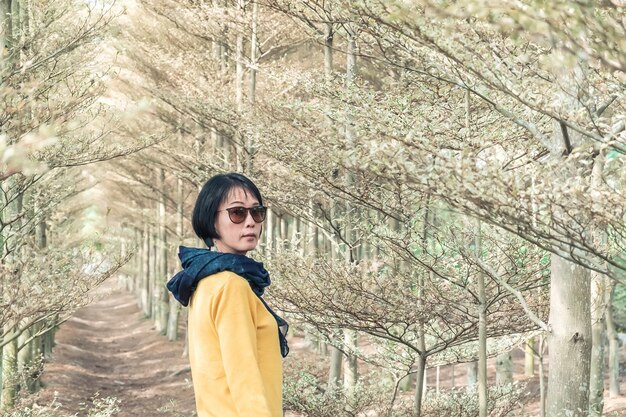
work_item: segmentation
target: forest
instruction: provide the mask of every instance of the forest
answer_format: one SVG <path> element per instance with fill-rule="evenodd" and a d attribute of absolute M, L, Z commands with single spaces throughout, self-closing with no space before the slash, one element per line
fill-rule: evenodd
<path fill-rule="evenodd" d="M 292 352 L 284 364 L 283 400 L 286 417 L 464 417 L 511 416 L 582 417 L 626 415 L 626 165 L 626 5 L 625 1 L 443 0 L 0 0 L 0 416 L 195 416 L 186 349 L 186 312 L 164 286 L 179 269 L 178 246 L 203 247 L 191 228 L 191 212 L 200 188 L 214 173 L 241 172 L 258 184 L 268 210 L 260 246 L 249 255 L 265 264 L 273 279 L 265 298 L 289 321 Z M 141 327 L 150 343 L 132 358 L 150 358 L 145 373 L 171 361 L 162 378 L 147 379 L 149 388 L 175 387 L 152 398 L 111 370 L 110 384 L 119 388 L 109 396 L 91 373 L 78 385 L 67 379 L 77 361 L 61 369 L 59 363 L 86 336 L 83 355 L 99 349 L 116 364 L 117 341 Z M 135 388 L 147 401 L 141 412 L 131 410 L 133 402 L 118 396 Z"/>

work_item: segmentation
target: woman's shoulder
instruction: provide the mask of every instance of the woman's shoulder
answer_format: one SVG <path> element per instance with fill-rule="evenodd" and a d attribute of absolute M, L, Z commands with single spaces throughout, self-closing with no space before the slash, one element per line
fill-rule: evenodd
<path fill-rule="evenodd" d="M 206 277 L 201 280 L 198 284 L 196 291 L 215 293 L 221 292 L 225 290 L 232 291 L 240 291 L 244 290 L 247 291 L 251 289 L 246 279 L 239 275 L 231 271 L 222 271 Z"/>

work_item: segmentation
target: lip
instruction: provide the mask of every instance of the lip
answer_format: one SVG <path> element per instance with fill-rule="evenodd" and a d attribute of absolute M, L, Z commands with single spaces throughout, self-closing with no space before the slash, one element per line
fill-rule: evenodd
<path fill-rule="evenodd" d="M 256 238 L 256 235 L 254 234 L 248 234 L 241 236 L 244 238 L 248 237 L 252 237 Z"/>

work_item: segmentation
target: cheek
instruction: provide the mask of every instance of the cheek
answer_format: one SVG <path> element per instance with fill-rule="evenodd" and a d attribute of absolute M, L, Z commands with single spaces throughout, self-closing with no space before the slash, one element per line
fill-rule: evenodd
<path fill-rule="evenodd" d="M 215 223 L 215 228 L 219 237 L 222 239 L 224 238 L 225 234 L 227 234 L 227 230 L 226 226 L 223 222 L 222 218 L 221 217 L 217 219 Z"/>

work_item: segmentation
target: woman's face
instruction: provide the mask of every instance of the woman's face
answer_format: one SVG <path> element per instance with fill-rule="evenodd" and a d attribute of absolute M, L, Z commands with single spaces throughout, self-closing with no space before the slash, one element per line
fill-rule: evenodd
<path fill-rule="evenodd" d="M 232 253 L 245 255 L 249 251 L 255 249 L 258 243 L 260 236 L 262 224 L 255 222 L 249 212 L 246 214 L 246 218 L 242 223 L 236 224 L 231 221 L 227 209 L 237 207 L 249 208 L 261 205 L 251 192 L 238 187 L 231 190 L 226 199 L 220 206 L 216 215 L 215 226 L 220 238 L 214 240 L 215 245 L 218 252 L 227 253 Z"/>

